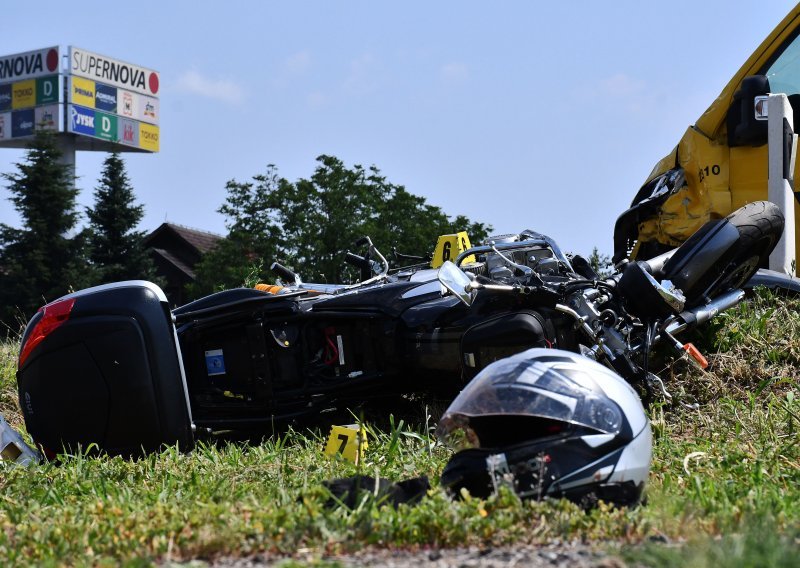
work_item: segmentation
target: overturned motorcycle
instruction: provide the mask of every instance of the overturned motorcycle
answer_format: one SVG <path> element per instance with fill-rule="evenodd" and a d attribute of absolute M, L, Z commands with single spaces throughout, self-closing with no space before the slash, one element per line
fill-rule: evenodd
<path fill-rule="evenodd" d="M 702 364 L 702 356 L 680 343 L 674 335 L 704 322 L 743 299 L 742 287 L 764 262 L 783 232 L 783 217 L 772 203 L 751 203 L 724 219 L 710 222 L 679 248 L 646 262 L 626 263 L 614 276 L 601 280 L 581 257 L 567 258 L 552 239 L 531 231 L 495 238 L 486 245 L 471 248 L 439 269 L 402 270 L 390 275 L 386 261 L 370 243 L 370 259 L 349 255 L 348 259 L 368 271 L 382 263 L 380 272 L 355 285 L 308 285 L 284 268 L 284 279 L 294 282 L 277 293 L 242 288 L 220 292 L 171 311 L 161 289 L 145 281 L 121 282 L 80 291 L 45 305 L 30 321 L 22 337 L 17 376 L 21 406 L 28 431 L 48 457 L 65 448 L 93 445 L 110 454 L 134 455 L 154 451 L 169 443 L 190 449 L 198 437 L 221 431 L 269 429 L 275 422 L 308 418 L 324 410 L 396 394 L 432 389 L 454 395 L 478 372 L 491 363 L 533 347 L 558 348 L 576 352 L 609 366 L 631 384 L 658 385 L 660 380 L 648 371 L 648 352 L 656 342 L 667 341 Z"/>

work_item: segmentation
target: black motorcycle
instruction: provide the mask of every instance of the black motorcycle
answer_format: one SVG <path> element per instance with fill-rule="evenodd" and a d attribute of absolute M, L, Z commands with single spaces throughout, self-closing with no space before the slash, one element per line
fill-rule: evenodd
<path fill-rule="evenodd" d="M 502 236 L 467 251 L 438 269 L 406 269 L 390 274 L 385 260 L 370 242 L 368 257 L 347 256 L 364 271 L 364 281 L 354 285 L 307 285 L 286 268 L 280 271 L 287 285 L 276 293 L 241 288 L 217 293 L 171 311 L 161 289 L 145 281 L 122 282 L 79 291 L 46 305 L 30 320 L 21 342 L 18 377 L 20 403 L 29 432 L 48 457 L 65 447 L 95 445 L 109 454 L 136 455 L 176 443 L 188 450 L 198 437 L 218 431 L 267 429 L 280 421 L 305 419 L 326 410 L 396 394 L 432 390 L 453 395 L 487 364 L 532 347 L 553 347 L 575 351 L 612 367 L 629 382 L 658 387 L 660 380 L 648 371 L 648 352 L 658 341 L 667 341 L 702 365 L 702 356 L 678 341 L 674 335 L 706 321 L 743 299 L 742 287 L 766 259 L 783 232 L 783 217 L 774 205 L 762 201 L 747 205 L 723 220 L 711 221 L 679 248 L 646 262 L 622 263 L 614 276 L 600 279 L 583 258 L 565 256 L 552 239 L 532 231 Z"/>

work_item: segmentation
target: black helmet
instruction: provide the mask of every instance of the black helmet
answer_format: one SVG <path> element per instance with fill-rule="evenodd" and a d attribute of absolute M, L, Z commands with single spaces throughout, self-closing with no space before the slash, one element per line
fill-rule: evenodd
<path fill-rule="evenodd" d="M 622 378 L 609 369 L 583 356 L 560 350 L 536 348 L 498 361 L 488 366 L 474 378 L 451 404 L 439 422 L 436 436 L 461 449 L 447 464 L 440 482 L 453 493 L 466 488 L 472 496 L 487 497 L 501 485 L 507 485 L 523 498 L 565 497 L 589 508 L 599 499 L 619 505 L 630 505 L 639 502 L 649 472 L 652 448 L 650 424 L 637 394 Z"/>

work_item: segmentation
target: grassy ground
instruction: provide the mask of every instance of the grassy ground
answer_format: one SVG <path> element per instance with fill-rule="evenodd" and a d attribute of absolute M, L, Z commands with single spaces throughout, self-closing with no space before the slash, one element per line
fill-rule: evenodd
<path fill-rule="evenodd" d="M 700 373 L 682 362 L 663 366 L 659 374 L 680 401 L 700 405 L 694 410 L 678 402 L 651 407 L 655 435 L 654 458 L 647 505 L 634 510 L 601 508 L 586 514 L 567 502 L 521 503 L 507 492 L 486 501 L 471 499 L 454 503 L 437 486 L 438 475 L 450 454 L 429 435 L 432 422 L 409 425 L 399 422 L 380 429 L 369 424 L 369 450 L 360 466 L 322 456 L 323 433 L 296 432 L 249 447 L 235 444 L 204 446 L 187 455 L 171 449 L 138 461 L 70 456 L 60 466 L 46 465 L 25 469 L 0 464 L 0 558 L 11 564 L 135 564 L 254 553 L 262 551 L 318 557 L 371 545 L 382 547 L 440 547 L 544 542 L 554 539 L 586 541 L 614 549 L 628 562 L 660 566 L 795 565 L 800 555 L 800 394 L 797 383 L 800 366 L 799 302 L 762 295 L 719 318 L 695 338 L 712 361 L 712 371 Z M 357 472 L 397 479 L 427 474 L 435 487 L 419 506 L 394 509 L 367 499 L 353 510 L 324 508 L 328 496 L 319 482 Z M 0 410 L 14 426 L 21 426 L 14 380 L 16 346 L 0 345 Z"/>

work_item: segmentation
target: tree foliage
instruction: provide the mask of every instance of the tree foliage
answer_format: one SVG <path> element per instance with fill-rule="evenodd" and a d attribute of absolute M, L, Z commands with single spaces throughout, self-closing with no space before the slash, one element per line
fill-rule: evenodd
<path fill-rule="evenodd" d="M 136 205 L 134 193 L 125 170 L 124 162 L 116 151 L 106 158 L 99 183 L 94 193 L 94 207 L 86 211 L 89 223 L 87 234 L 87 239 L 90 246 L 90 259 L 97 269 L 99 282 L 111 282 L 132 279 L 154 280 L 155 270 L 152 260 L 143 246 L 144 232 L 135 230 L 144 215 L 144 205 Z"/>
<path fill-rule="evenodd" d="M 47 131 L 38 131 L 28 150 L 24 161 L 16 164 L 17 172 L 3 174 L 11 194 L 10 200 L 21 217 L 24 229 L 17 229 L 4 224 L 0 225 L 0 272 L 2 282 L 0 289 L 0 317 L 7 327 L 15 331 L 17 322 L 30 318 L 38 307 L 74 289 L 78 289 L 91 283 L 91 271 L 87 270 L 84 239 L 80 233 L 72 237 L 80 214 L 75 207 L 78 191 L 74 186 L 74 172 L 60 161 L 61 153 L 57 146 L 54 134 Z"/>
<path fill-rule="evenodd" d="M 307 281 L 342 282 L 348 278 L 347 268 L 343 261 L 345 251 L 352 248 L 356 239 L 369 235 L 377 247 L 386 254 L 393 248 L 404 254 L 430 256 L 438 235 L 466 230 L 474 242 L 483 240 L 492 227 L 461 216 L 451 218 L 439 207 L 428 204 L 424 198 L 410 193 L 402 186 L 390 183 L 374 165 L 367 168 L 358 165 L 348 168 L 336 157 L 323 155 L 317 158 L 317 166 L 310 178 L 302 178 L 293 183 L 278 176 L 274 166 L 269 167 L 266 175 L 255 176 L 250 183 L 228 182 L 228 199 L 218 211 L 227 217 L 228 238 L 204 259 L 197 271 L 200 285 L 193 290 L 195 294 L 210 291 L 208 287 L 241 285 L 242 277 L 251 273 L 254 266 L 260 266 L 263 280 L 275 280 L 267 270 L 274 259 L 289 265 Z"/>
<path fill-rule="evenodd" d="M 276 219 L 276 208 L 280 201 L 279 190 L 283 181 L 278 177 L 276 167 L 269 165 L 266 173 L 254 176 L 253 181 L 242 183 L 231 180 L 226 184 L 227 196 L 226 201 L 217 211 L 226 217 L 227 238 L 221 240 L 213 250 L 207 253 L 195 268 L 196 280 L 190 287 L 189 294 L 193 297 L 198 297 L 221 288 L 241 286 L 244 281 L 252 277 L 255 270 L 257 280 L 264 272 L 264 263 L 277 256 L 282 238 L 281 226 Z"/>
<path fill-rule="evenodd" d="M 598 247 L 593 247 L 592 252 L 587 260 L 589 264 L 596 274 L 602 278 L 606 278 L 610 276 L 614 273 L 614 266 L 610 256 L 605 254 L 600 253 Z"/>

